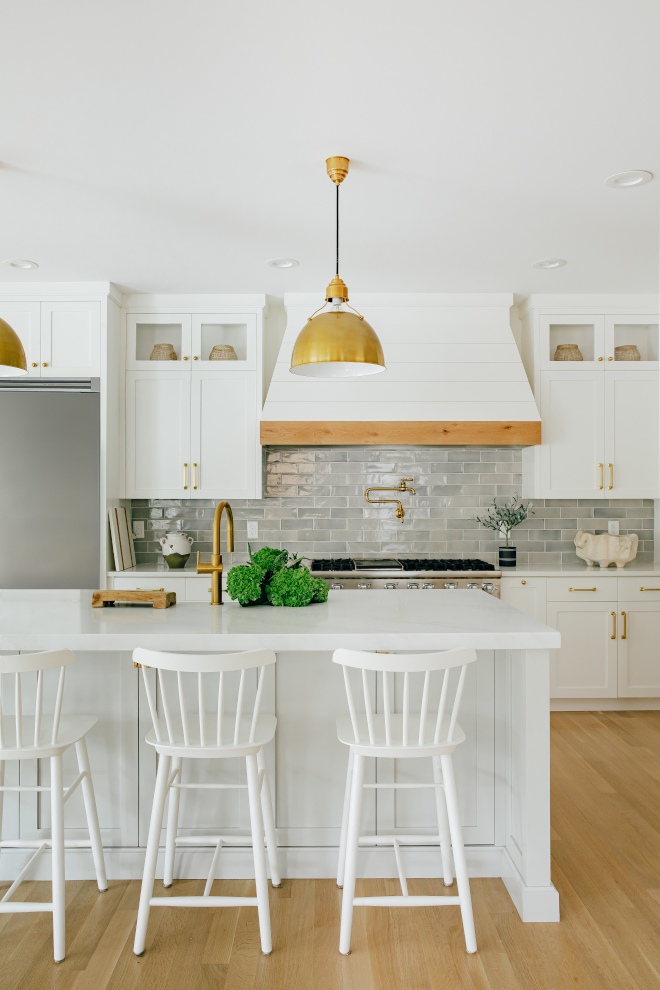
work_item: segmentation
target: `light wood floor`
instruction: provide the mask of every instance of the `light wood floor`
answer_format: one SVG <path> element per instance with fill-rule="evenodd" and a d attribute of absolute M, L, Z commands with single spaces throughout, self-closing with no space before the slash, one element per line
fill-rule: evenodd
<path fill-rule="evenodd" d="M 660 711 L 622 713 L 553 713 L 553 878 L 561 897 L 562 919 L 559 924 L 522 924 L 500 880 L 472 880 L 479 952 L 473 956 L 466 955 L 458 909 L 355 909 L 352 954 L 344 959 L 338 955 L 340 892 L 333 881 L 285 881 L 282 891 L 270 891 L 275 952 L 267 959 L 260 954 L 256 909 L 152 909 L 145 957 L 138 959 L 131 952 L 140 882 L 113 881 L 108 892 L 100 896 L 92 882 L 67 882 L 67 959 L 54 966 L 49 915 L 8 915 L 0 917 L 0 990 L 253 990 L 569 990 L 660 990 Z M 358 894 L 399 893 L 395 881 L 359 881 Z M 50 899 L 50 884 L 26 882 L 18 892 L 24 899 Z M 251 893 L 250 881 L 217 881 L 213 893 Z M 444 892 L 435 880 L 410 881 L 410 893 Z M 202 893 L 203 881 L 179 881 L 171 893 Z"/>

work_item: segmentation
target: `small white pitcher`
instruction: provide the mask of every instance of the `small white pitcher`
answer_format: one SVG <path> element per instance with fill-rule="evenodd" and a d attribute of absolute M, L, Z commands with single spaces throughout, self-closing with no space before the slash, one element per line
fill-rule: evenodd
<path fill-rule="evenodd" d="M 164 558 L 170 568 L 180 568 L 184 567 L 190 555 L 192 545 L 194 541 L 192 537 L 187 536 L 184 532 L 169 532 L 158 540 L 161 546 Z"/>

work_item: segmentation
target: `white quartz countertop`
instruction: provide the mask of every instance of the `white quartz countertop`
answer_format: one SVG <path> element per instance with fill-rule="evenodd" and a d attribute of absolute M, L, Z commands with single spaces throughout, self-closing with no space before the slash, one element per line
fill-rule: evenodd
<path fill-rule="evenodd" d="M 83 651 L 124 651 L 139 647 L 176 651 L 234 651 L 263 648 L 285 651 L 329 651 L 339 647 L 376 650 L 428 650 L 467 647 L 479 649 L 551 649 L 560 647 L 560 633 L 493 597 L 477 590 L 427 591 L 366 590 L 359 593 L 351 591 L 330 591 L 328 602 L 301 608 L 261 606 L 245 608 L 229 600 L 219 607 L 203 603 L 181 603 L 164 610 L 138 607 L 91 608 L 91 593 L 82 591 L 80 601 L 22 599 L 14 594 L 10 600 L 0 601 L 0 650 L 36 651 L 61 648 Z"/>
<path fill-rule="evenodd" d="M 575 562 L 552 565 L 528 565 L 501 569 L 502 577 L 517 577 L 536 576 L 559 577 L 563 575 L 604 576 L 618 577 L 633 576 L 660 576 L 660 563 L 646 564 L 633 561 L 620 568 L 613 566 L 601 568 L 595 564 L 592 568 L 577 559 Z"/>

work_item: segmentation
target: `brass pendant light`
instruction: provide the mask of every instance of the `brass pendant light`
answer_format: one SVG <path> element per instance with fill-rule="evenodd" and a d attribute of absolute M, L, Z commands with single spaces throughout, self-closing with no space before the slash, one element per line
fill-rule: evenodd
<path fill-rule="evenodd" d="M 15 377 L 29 373 L 24 349 L 21 340 L 11 326 L 4 320 L 0 318 L 0 377 Z"/>
<path fill-rule="evenodd" d="M 327 173 L 336 186 L 336 273 L 326 290 L 326 301 L 321 309 L 329 302 L 333 307 L 323 314 L 318 310 L 308 320 L 307 324 L 299 334 L 293 349 L 290 371 L 295 374 L 318 378 L 342 378 L 375 374 L 385 370 L 383 350 L 376 333 L 363 317 L 349 306 L 347 311 L 344 307 L 348 305 L 348 288 L 339 276 L 339 186 L 348 173 L 349 159 L 339 156 L 326 159 Z"/>

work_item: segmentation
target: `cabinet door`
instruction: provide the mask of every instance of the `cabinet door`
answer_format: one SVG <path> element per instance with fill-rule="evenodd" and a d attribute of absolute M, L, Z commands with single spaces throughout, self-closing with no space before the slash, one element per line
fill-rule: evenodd
<path fill-rule="evenodd" d="M 100 375 L 100 302 L 43 302 L 41 306 L 41 377 L 90 377 Z"/>
<path fill-rule="evenodd" d="M 541 496 L 555 498 L 604 498 L 605 471 L 604 444 L 604 375 L 598 372 L 572 372 L 548 371 L 542 373 L 542 403 L 541 407 L 543 438 L 541 448 Z"/>
<path fill-rule="evenodd" d="M 546 578 L 515 578 L 502 578 L 500 599 L 506 603 L 541 622 L 546 623 Z"/>
<path fill-rule="evenodd" d="M 11 302 L 1 301 L 0 306 L 0 318 L 4 320 L 12 327 L 19 337 L 25 350 L 29 377 L 39 377 L 41 373 L 40 350 L 40 304 L 27 302 Z"/>
<path fill-rule="evenodd" d="M 658 498 L 660 488 L 659 477 L 659 401 L 658 372 L 612 371 L 605 376 L 605 431 L 606 495 L 612 498 Z"/>
<path fill-rule="evenodd" d="M 256 375 L 252 372 L 194 372 L 192 378 L 191 456 L 194 475 L 190 497 L 206 498 L 249 498 L 260 497 L 256 487 L 258 442 L 257 437 L 257 414 Z"/>
<path fill-rule="evenodd" d="M 566 372 L 582 372 L 592 370 L 603 371 L 605 351 L 605 323 L 603 315 L 541 315 L 539 323 L 540 335 L 540 368 L 553 368 L 558 363 L 555 359 L 558 346 L 570 344 L 577 345 L 582 356 L 582 361 L 561 361 Z"/>
<path fill-rule="evenodd" d="M 618 697 L 660 697 L 660 602 L 631 602 L 621 601 L 619 605 L 618 676 Z"/>
<path fill-rule="evenodd" d="M 190 461 L 190 375 L 186 372 L 129 372 L 126 381 L 126 497 L 150 498 L 154 497 L 173 498 L 190 497 L 191 474 Z"/>
<path fill-rule="evenodd" d="M 233 372 L 257 369 L 256 327 L 256 314 L 196 314 L 192 315 L 192 359 L 195 363 L 194 367 L 199 370 L 229 370 Z M 229 361 L 208 360 L 215 345 L 229 345 L 234 348 L 236 359 Z"/>
<path fill-rule="evenodd" d="M 560 649 L 551 651 L 550 696 L 554 698 L 593 698 L 617 696 L 617 602 L 547 602 L 547 623 L 561 633 L 562 643 Z"/>
<path fill-rule="evenodd" d="M 126 367 L 130 370 L 153 370 L 164 366 L 170 370 L 191 370 L 191 318 L 189 314 L 134 314 L 128 313 L 126 319 L 127 340 L 126 359 Z M 151 358 L 154 348 L 157 344 L 171 344 L 176 360 L 154 362 Z"/>

